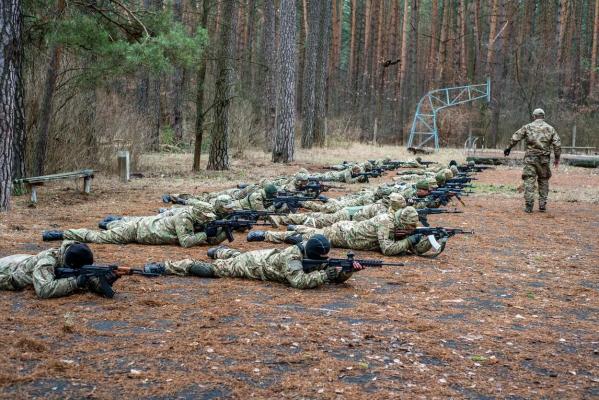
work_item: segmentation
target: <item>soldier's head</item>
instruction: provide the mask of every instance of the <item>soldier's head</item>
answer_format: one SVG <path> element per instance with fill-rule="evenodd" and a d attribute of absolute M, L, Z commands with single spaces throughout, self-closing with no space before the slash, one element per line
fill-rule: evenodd
<path fill-rule="evenodd" d="M 432 190 L 436 189 L 439 185 L 437 180 L 436 177 L 431 177 L 426 179 L 429 185 L 429 189 Z"/>
<path fill-rule="evenodd" d="M 544 119 L 545 117 L 545 113 L 543 109 L 539 108 L 538 108 L 534 110 L 532 114 L 534 120 L 535 119 Z"/>
<path fill-rule="evenodd" d="M 416 195 L 419 197 L 427 196 L 428 195 L 430 190 L 430 186 L 428 182 L 425 180 L 421 180 L 416 183 Z"/>
<path fill-rule="evenodd" d="M 371 171 L 373 167 L 371 163 L 370 162 L 366 162 L 365 164 L 364 162 L 364 170 L 365 172 L 369 172 Z"/>
<path fill-rule="evenodd" d="M 394 188 L 391 186 L 386 185 L 382 185 L 378 187 L 377 188 L 375 194 L 375 200 L 379 200 L 387 198 L 390 194 L 394 192 Z"/>
<path fill-rule="evenodd" d="M 356 164 L 357 165 L 352 166 L 351 168 L 351 172 L 355 174 L 357 174 L 361 172 L 361 170 L 360 166 Z"/>
<path fill-rule="evenodd" d="M 453 173 L 450 168 L 446 168 L 442 170 L 442 171 L 444 175 L 446 180 L 453 178 Z"/>
<path fill-rule="evenodd" d="M 67 247 L 64 253 L 64 264 L 71 268 L 80 268 L 86 265 L 92 265 L 94 261 L 93 253 L 89 247 L 85 243 L 74 242 Z"/>
<path fill-rule="evenodd" d="M 445 175 L 443 171 L 439 171 L 435 176 L 435 178 L 437 186 L 442 186 L 445 184 L 446 180 L 446 179 Z"/>
<path fill-rule="evenodd" d="M 275 197 L 277 193 L 277 189 L 275 185 L 271 183 L 267 183 L 269 184 L 264 185 L 264 193 L 267 199 L 271 199 Z"/>
<path fill-rule="evenodd" d="M 405 200 L 404 196 L 398 193 L 391 193 L 388 198 L 389 200 L 389 212 L 395 213 L 397 211 L 407 206 L 406 199 Z"/>
<path fill-rule="evenodd" d="M 216 219 L 216 216 L 214 212 L 214 209 L 211 204 L 207 203 L 203 203 L 201 204 L 196 204 L 190 208 L 190 213 L 195 224 L 196 223 L 201 223 L 212 220 Z"/>
<path fill-rule="evenodd" d="M 223 194 L 218 196 L 217 197 L 214 202 L 214 209 L 217 213 L 221 214 L 225 214 L 230 212 L 233 208 L 232 204 L 231 204 L 233 200 L 230 195 Z"/>
<path fill-rule="evenodd" d="M 305 251 L 305 257 L 309 259 L 326 259 L 331 247 L 330 241 L 323 235 L 318 234 L 311 237 L 306 243 L 304 247 Z"/>
<path fill-rule="evenodd" d="M 385 155 L 383 159 L 382 160 L 384 164 L 386 164 L 390 162 L 391 161 L 391 157 L 389 155 Z"/>
<path fill-rule="evenodd" d="M 416 157 L 415 160 L 419 163 L 421 163 L 422 159 L 420 156 Z"/>
<path fill-rule="evenodd" d="M 449 167 L 454 166 L 458 167 L 456 166 L 458 165 L 456 160 L 451 160 L 449 163 Z"/>
<path fill-rule="evenodd" d="M 394 220 L 396 227 L 401 228 L 407 229 L 416 228 L 418 221 L 418 213 L 415 208 L 411 206 L 408 206 L 395 212 Z"/>
<path fill-rule="evenodd" d="M 451 165 L 451 167 L 449 168 L 452 173 L 453 176 L 451 177 L 455 177 L 459 175 L 459 171 L 456 165 Z"/>

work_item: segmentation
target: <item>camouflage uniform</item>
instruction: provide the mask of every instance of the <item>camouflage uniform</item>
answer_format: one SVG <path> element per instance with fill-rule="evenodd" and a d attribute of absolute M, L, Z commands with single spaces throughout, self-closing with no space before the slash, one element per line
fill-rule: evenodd
<path fill-rule="evenodd" d="M 384 213 L 368 220 L 359 222 L 347 221 L 338 222 L 329 227 L 318 229 L 300 225 L 293 232 L 285 232 L 265 231 L 265 240 L 276 243 L 280 243 L 295 235 L 300 234 L 305 241 L 314 235 L 321 234 L 329 239 L 332 247 L 371 251 L 380 251 L 383 255 L 390 256 L 411 253 L 422 254 L 432 247 L 427 239 L 423 239 L 415 246 L 411 246 L 408 238 L 395 241 L 395 232 L 396 224 L 392 215 Z M 397 227 L 404 228 L 399 223 Z"/>
<path fill-rule="evenodd" d="M 129 217 L 125 220 L 115 221 L 109 224 L 109 230 L 103 231 L 96 231 L 85 229 L 74 229 L 63 231 L 64 238 L 81 242 L 94 243 L 124 244 L 128 243 L 151 244 L 178 244 L 184 247 L 190 247 L 202 244 L 214 244 L 219 243 L 226 239 L 224 232 L 220 232 L 215 238 L 208 238 L 205 232 L 195 232 L 194 226 L 201 225 L 216 219 L 212 206 L 207 203 L 202 203 L 201 206 L 183 207 L 183 211 L 178 212 L 172 216 Z"/>
<path fill-rule="evenodd" d="M 60 248 L 54 248 L 41 252 L 36 255 L 27 255 L 21 254 L 0 258 L 0 290 L 21 290 L 32 284 L 36 293 L 41 298 L 48 298 L 66 296 L 73 293 L 77 290 L 76 277 L 55 279 L 54 268 L 62 265 L 65 252 L 68 246 L 74 242 L 68 241 L 64 241 Z"/>
<path fill-rule="evenodd" d="M 231 203 L 232 207 L 236 209 L 251 210 L 263 211 L 266 210 L 271 211 L 275 211 L 274 205 L 268 205 L 272 202 L 267 198 L 267 196 L 263 188 L 260 190 L 256 191 L 241 199 Z"/>
<path fill-rule="evenodd" d="M 553 148 L 556 160 L 560 158 L 561 150 L 561 143 L 560 138 L 554 128 L 542 119 L 536 119 L 536 120 L 524 126 L 514 133 L 509 144 L 510 149 L 520 141 L 526 139 L 526 150 L 522 178 L 524 182 L 524 196 L 527 207 L 533 208 L 534 200 L 535 181 L 538 181 L 539 202 L 539 206 L 544 208 L 546 204 L 549 190 L 549 180 L 551 176 L 550 161 L 551 148 Z"/>
<path fill-rule="evenodd" d="M 216 260 L 213 264 L 214 272 L 217 277 L 224 277 L 253 279 L 278 282 L 288 284 L 295 288 L 302 289 L 315 288 L 329 282 L 325 270 L 318 270 L 308 273 L 304 273 L 302 265 L 303 254 L 300 246 L 292 246 L 284 249 L 270 249 L 251 251 L 243 253 L 233 249 L 223 248 L 216 251 L 215 256 Z M 168 273 L 179 275 L 188 275 L 190 269 L 197 261 L 190 259 L 179 261 L 165 261 L 165 268 Z"/>
<path fill-rule="evenodd" d="M 313 201 L 307 201 L 302 204 L 302 208 L 308 209 L 312 211 L 328 213 L 334 213 L 346 207 L 362 206 L 372 204 L 375 200 L 375 192 L 368 190 L 359 193 L 341 197 L 336 199 L 330 199 L 325 203 Z"/>
<path fill-rule="evenodd" d="M 347 168 L 341 171 L 330 171 L 325 173 L 317 174 L 313 174 L 312 176 L 323 182 L 328 181 L 333 181 L 353 184 L 359 182 L 359 177 L 352 177 L 352 168 Z"/>
<path fill-rule="evenodd" d="M 334 213 L 322 213 L 318 212 L 310 213 L 298 213 L 279 216 L 272 216 L 271 219 L 276 225 L 282 224 L 305 225 L 318 228 L 329 226 L 337 222 L 346 220 L 357 221 L 362 221 L 371 218 L 379 213 L 387 211 L 387 207 L 381 202 L 365 206 L 345 207 Z"/>

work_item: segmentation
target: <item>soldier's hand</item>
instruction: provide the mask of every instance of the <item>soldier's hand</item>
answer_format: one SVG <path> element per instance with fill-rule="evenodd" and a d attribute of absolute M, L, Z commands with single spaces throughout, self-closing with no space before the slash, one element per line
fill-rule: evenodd
<path fill-rule="evenodd" d="M 325 272 L 329 281 L 333 282 L 338 278 L 340 274 L 342 269 L 339 267 L 330 266 L 325 269 Z"/>
<path fill-rule="evenodd" d="M 365 267 L 360 264 L 359 262 L 355 261 L 353 263 L 353 269 L 357 271 L 364 269 Z"/>
<path fill-rule="evenodd" d="M 216 237 L 218 233 L 218 227 L 214 226 L 209 226 L 204 231 L 207 237 Z"/>
<path fill-rule="evenodd" d="M 76 279 L 76 284 L 77 288 L 82 289 L 86 288 L 89 278 L 87 275 L 78 275 Z"/>
<path fill-rule="evenodd" d="M 421 234 L 416 234 L 412 235 L 407 238 L 411 246 L 416 246 L 422 239 L 423 235 Z"/>
<path fill-rule="evenodd" d="M 506 148 L 504 151 L 504 156 L 507 157 L 510 155 L 511 149 L 512 148 Z"/>

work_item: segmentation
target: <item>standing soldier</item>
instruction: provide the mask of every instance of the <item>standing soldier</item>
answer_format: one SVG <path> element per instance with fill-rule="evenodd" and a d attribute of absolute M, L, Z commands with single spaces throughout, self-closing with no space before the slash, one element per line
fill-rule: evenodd
<path fill-rule="evenodd" d="M 511 149 L 521 140 L 526 139 L 526 151 L 524 159 L 524 166 L 522 176 L 524 184 L 525 212 L 532 213 L 534 202 L 534 193 L 535 179 L 538 183 L 539 201 L 539 212 L 545 212 L 549 188 L 549 180 L 551 176 L 550 164 L 550 158 L 551 148 L 553 145 L 554 157 L 554 167 L 558 168 L 561 152 L 561 141 L 555 129 L 544 120 L 545 114 L 542 109 L 535 109 L 533 112 L 534 121 L 524 126 L 514 133 L 512 137 L 509 145 L 504 151 L 505 157 L 509 156 Z"/>

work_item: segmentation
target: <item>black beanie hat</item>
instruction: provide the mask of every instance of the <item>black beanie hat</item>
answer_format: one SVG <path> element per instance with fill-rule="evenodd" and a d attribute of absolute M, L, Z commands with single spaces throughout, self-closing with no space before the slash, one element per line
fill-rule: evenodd
<path fill-rule="evenodd" d="M 73 268 L 79 268 L 86 265 L 91 265 L 94 261 L 93 254 L 90 248 L 85 244 L 76 242 L 69 246 L 66 250 L 64 256 L 64 262 L 66 266 Z"/>

